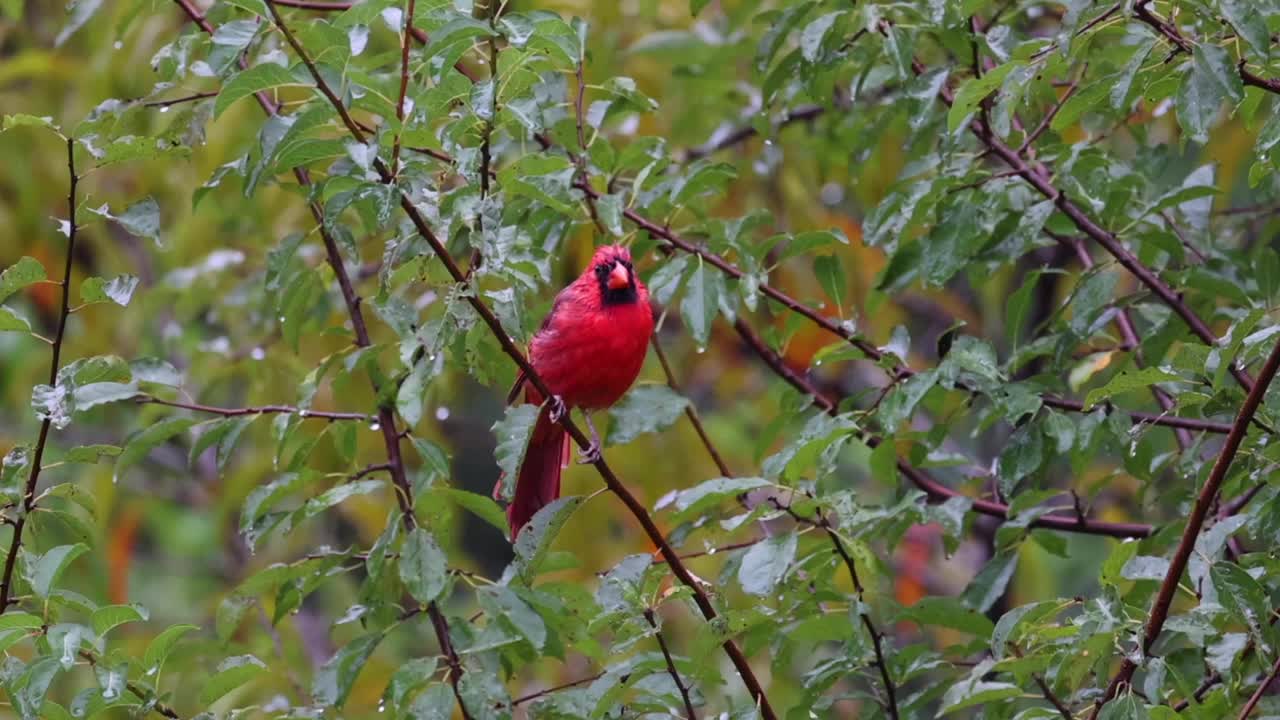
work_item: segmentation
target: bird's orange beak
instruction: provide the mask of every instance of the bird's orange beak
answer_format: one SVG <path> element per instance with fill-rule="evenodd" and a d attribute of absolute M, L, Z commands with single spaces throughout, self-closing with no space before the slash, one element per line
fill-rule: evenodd
<path fill-rule="evenodd" d="M 630 286 L 630 277 L 629 270 L 621 263 L 616 263 L 610 273 L 607 284 L 608 289 L 613 290 L 619 290 Z"/>

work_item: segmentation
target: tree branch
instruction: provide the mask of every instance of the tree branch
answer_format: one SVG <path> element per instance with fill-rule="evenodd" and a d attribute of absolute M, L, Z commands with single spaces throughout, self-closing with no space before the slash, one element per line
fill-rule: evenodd
<path fill-rule="evenodd" d="M 1280 658 L 1277 658 L 1272 668 L 1256 690 L 1251 696 L 1238 716 L 1237 720 L 1246 720 L 1256 707 L 1267 690 L 1280 674 Z"/>
<path fill-rule="evenodd" d="M 1205 522 L 1252 420 L 1280 366 L 1280 342 L 1277 342 L 1240 410 L 1215 464 L 1190 513 L 1186 527 L 1159 590 L 1144 632 L 1141 648 L 1143 654 L 1148 653 L 1161 633 L 1180 580 L 1193 550 L 1199 533 Z M 1131 680 L 1137 665 L 1130 657 L 1126 657 L 1119 671 L 1110 683 L 1103 698 L 1096 704 L 1090 718 L 1097 718 L 1104 705 L 1115 697 L 1120 687 Z"/>
<path fill-rule="evenodd" d="M 413 19 L 415 14 L 416 0 L 406 0 L 405 14 L 401 42 L 401 62 L 400 81 L 398 99 L 396 107 L 396 115 L 399 126 L 394 140 L 391 164 L 391 173 L 393 177 L 398 175 L 399 169 L 401 146 L 401 140 L 404 131 L 405 111 L 405 106 L 410 74 L 409 69 L 411 44 L 412 46 Z"/>
<path fill-rule="evenodd" d="M 698 720 L 687 688 L 676 668 L 673 659 L 661 630 L 656 622 L 654 611 L 647 607 L 644 611 L 644 617 L 655 633 L 655 636 L 665 660 L 668 671 L 680 693 L 686 709 L 688 720 Z"/>
<path fill-rule="evenodd" d="M 140 396 L 135 401 L 140 404 L 153 404 L 227 417 L 267 414 L 294 414 L 304 419 L 311 418 L 335 421 L 377 421 L 380 417 L 363 413 L 320 411 L 285 405 L 268 405 L 228 408 L 166 400 L 151 396 Z"/>
<path fill-rule="evenodd" d="M 833 416 L 838 414 L 836 401 L 828 397 L 808 380 L 791 369 L 740 317 L 734 325 L 741 338 L 771 367 L 776 374 L 802 393 L 809 396 L 818 408 Z M 1152 526 L 1138 523 L 1116 523 L 1088 520 L 1055 514 L 1046 514 L 1034 520 L 1029 526 L 1073 532 L 1122 538 L 1150 536 L 1153 531 Z M 916 486 L 936 502 L 959 497 L 969 501 L 973 511 L 1004 520 L 1010 519 L 1008 505 L 994 501 L 970 498 L 962 493 L 944 485 L 898 457 L 897 468 Z M 861 438 L 871 449 L 877 447 L 882 439 L 864 432 Z"/>
<path fill-rule="evenodd" d="M 708 454 L 724 477 L 729 477 L 733 475 L 722 456 L 711 440 L 705 429 L 694 404 L 690 401 L 685 410 L 685 414 L 694 428 Z M 651 343 L 662 367 L 669 387 L 678 394 L 682 392 L 659 341 L 657 332 L 651 338 Z"/>
<path fill-rule="evenodd" d="M 78 236 L 77 209 L 77 190 L 80 177 L 77 173 L 75 161 L 75 139 L 69 136 L 64 138 L 69 182 L 67 198 L 69 213 L 66 249 L 61 287 L 61 301 L 56 331 L 51 344 L 51 356 L 48 385 L 56 387 L 62 349 L 68 318 L 70 314 L 69 295 L 75 245 Z M 47 416 L 41 423 L 39 433 L 22 499 L 22 512 L 13 523 L 13 530 L 0 584 L 0 615 L 8 610 L 13 592 L 13 575 L 27 518 L 35 507 L 35 492 L 38 484 L 49 433 L 53 419 Z"/>

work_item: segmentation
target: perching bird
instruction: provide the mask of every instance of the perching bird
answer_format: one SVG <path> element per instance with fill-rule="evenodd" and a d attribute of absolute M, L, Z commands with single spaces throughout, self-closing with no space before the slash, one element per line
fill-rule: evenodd
<path fill-rule="evenodd" d="M 580 457 L 580 462 L 593 463 L 600 457 L 600 437 L 590 419 L 590 412 L 610 407 L 631 387 L 642 366 L 654 323 L 647 290 L 634 273 L 629 249 L 617 245 L 598 248 L 585 272 L 557 296 L 551 310 L 530 343 L 529 362 L 554 396 L 539 412 L 516 483 L 513 500 L 507 511 L 512 540 L 537 511 L 559 497 L 562 468 L 568 465 L 570 439 L 558 419 L 572 408 L 582 409 L 592 436 L 592 445 Z M 523 386 L 525 403 L 542 404 L 545 398 L 520 373 L 507 399 L 515 403 Z"/>

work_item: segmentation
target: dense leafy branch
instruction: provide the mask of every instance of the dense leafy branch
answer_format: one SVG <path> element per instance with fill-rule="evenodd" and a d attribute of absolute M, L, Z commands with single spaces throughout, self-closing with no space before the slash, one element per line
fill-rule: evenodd
<path fill-rule="evenodd" d="M 1280 367 L 1280 342 L 1277 342 L 1239 411 L 1238 415 L 1210 474 L 1191 509 L 1186 526 L 1162 582 L 1145 627 L 1140 647 L 1143 657 L 1148 654 L 1163 630 L 1175 594 L 1197 541 L 1240 447 L 1244 440 L 1253 418 Z M 1091 717 L 1098 717 L 1104 706 L 1115 697 L 1121 687 L 1130 682 L 1138 665 L 1131 655 L 1126 657 L 1120 669 L 1110 682 L 1102 699 L 1095 707 Z"/>

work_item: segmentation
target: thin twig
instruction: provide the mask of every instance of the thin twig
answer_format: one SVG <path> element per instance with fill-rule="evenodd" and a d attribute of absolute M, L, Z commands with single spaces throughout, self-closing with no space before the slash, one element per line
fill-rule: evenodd
<path fill-rule="evenodd" d="M 334 421 L 379 421 L 378 416 L 362 413 L 321 411 L 286 405 L 267 405 L 226 408 L 194 403 L 166 400 L 152 396 L 142 396 L 135 399 L 136 403 L 159 405 L 226 417 L 267 414 L 292 414 L 304 419 L 313 418 Z"/>
<path fill-rule="evenodd" d="M 662 632 L 655 619 L 655 614 L 651 608 L 645 608 L 644 613 L 645 619 L 654 631 L 655 636 L 665 660 L 668 672 L 680 693 L 684 703 L 688 720 L 698 720 L 688 690 L 677 669 Z"/>
<path fill-rule="evenodd" d="M 1277 658 L 1270 671 L 1252 695 L 1238 716 L 1237 720 L 1246 720 L 1256 707 L 1267 690 L 1280 674 L 1280 658 Z"/>
<path fill-rule="evenodd" d="M 181 716 L 172 708 L 162 703 L 142 687 L 130 681 L 126 681 L 125 686 L 127 690 L 145 702 L 151 699 L 155 700 L 150 709 L 157 713 L 172 720 L 180 720 Z M 92 667 L 96 667 L 98 659 L 92 652 L 81 649 L 78 654 L 83 659 Z"/>
<path fill-rule="evenodd" d="M 1215 464 L 1190 513 L 1186 527 L 1163 580 L 1146 624 L 1141 647 L 1144 655 L 1149 652 L 1162 630 L 1179 583 L 1200 532 L 1217 497 L 1229 469 L 1246 434 L 1252 418 L 1280 367 L 1280 342 L 1278 340 L 1240 410 Z M 1116 696 L 1118 689 L 1130 681 L 1137 667 L 1133 659 L 1126 655 L 1120 670 L 1111 681 L 1102 699 L 1095 706 L 1090 718 L 1097 718 L 1104 705 Z"/>
<path fill-rule="evenodd" d="M 166 100 L 150 101 L 142 104 L 145 107 L 156 107 L 165 108 L 184 103 L 197 101 L 203 99 L 216 97 L 219 93 L 218 91 L 204 91 Z"/>
<path fill-rule="evenodd" d="M 893 720 L 900 718 L 897 700 L 897 687 L 892 678 L 883 645 L 884 633 L 878 629 L 871 618 L 864 601 L 865 590 L 857 572 L 855 562 L 847 550 L 842 539 L 825 514 L 820 511 L 816 513 L 815 518 L 803 518 L 788 505 L 783 505 L 776 498 L 770 497 L 773 504 L 799 522 L 812 525 L 821 528 L 829 538 L 835 551 L 845 564 L 856 593 L 859 607 L 857 612 L 872 641 L 875 659 L 874 663 L 878 670 L 887 696 L 886 711 Z"/>
<path fill-rule="evenodd" d="M 575 680 L 522 696 L 513 700 L 510 705 L 514 707 L 537 699 L 559 691 L 575 687 L 592 682 L 604 676 L 605 672 L 600 672 L 593 675 Z"/>
<path fill-rule="evenodd" d="M 704 447 L 723 476 L 728 477 L 733 475 L 723 457 L 713 443 L 707 433 L 694 404 L 690 401 L 685 408 L 685 413 L 700 439 Z M 651 343 L 659 360 L 669 387 L 678 394 L 682 392 L 659 341 L 657 332 L 651 338 Z"/>
<path fill-rule="evenodd" d="M 410 76 L 409 68 L 410 64 L 410 53 L 412 42 L 413 21 L 415 13 L 416 0 L 406 0 L 401 46 L 401 61 L 399 93 L 396 108 L 396 117 L 399 125 L 393 144 L 391 164 L 391 173 L 393 177 L 398 175 L 399 170 L 401 147 L 401 139 L 404 133 L 405 111 L 406 99 Z"/>
<path fill-rule="evenodd" d="M 61 287 L 61 301 L 57 327 L 51 346 L 51 355 L 48 385 L 56 386 L 64 337 L 70 310 L 69 302 L 70 284 L 75 246 L 78 235 L 78 224 L 76 220 L 78 177 L 75 161 L 75 139 L 69 136 L 65 140 L 67 166 L 69 181 L 67 200 L 69 212 L 67 243 Z M 13 523 L 13 530 L 0 584 L 0 615 L 9 609 L 13 589 L 13 575 L 27 519 L 35 507 L 35 495 L 52 421 L 52 417 L 46 417 L 41 423 L 40 429 L 23 495 L 22 511 Z"/>

